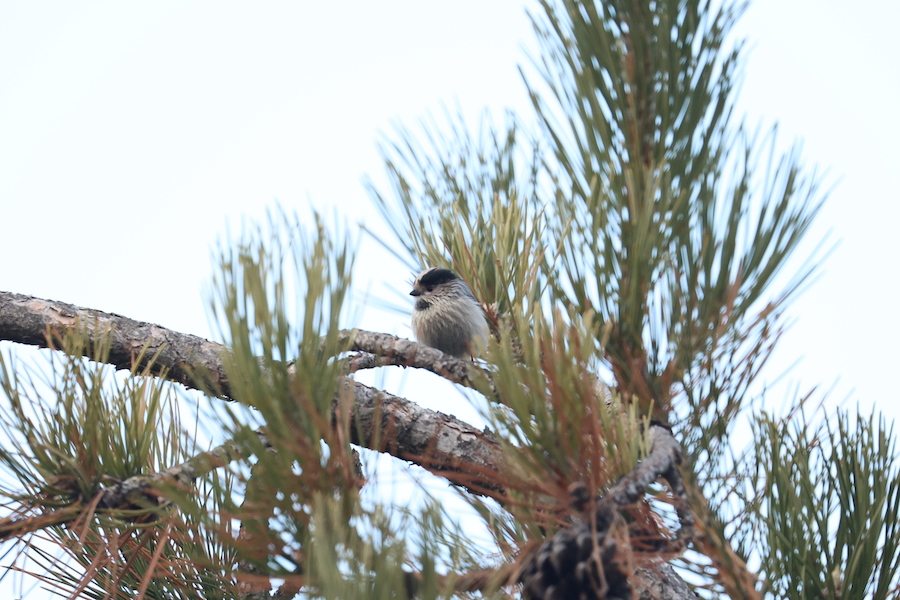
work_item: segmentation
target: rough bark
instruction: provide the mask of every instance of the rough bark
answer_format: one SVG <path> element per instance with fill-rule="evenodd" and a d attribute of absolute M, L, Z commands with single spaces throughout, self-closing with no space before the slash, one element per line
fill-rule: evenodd
<path fill-rule="evenodd" d="M 108 333 L 112 336 L 108 363 L 122 369 L 130 369 L 143 364 L 135 364 L 143 351 L 146 357 L 155 356 L 151 373 L 158 374 L 165 370 L 167 379 L 192 388 L 197 387 L 192 374 L 199 368 L 207 372 L 212 382 L 227 394 L 227 381 L 220 357 L 224 347 L 201 337 L 177 332 L 154 324 L 130 319 L 117 314 L 79 307 L 66 303 L 6 292 L 0 292 L 0 339 L 46 348 L 54 346 L 54 336 L 76 330 L 76 323 L 90 336 Z"/>

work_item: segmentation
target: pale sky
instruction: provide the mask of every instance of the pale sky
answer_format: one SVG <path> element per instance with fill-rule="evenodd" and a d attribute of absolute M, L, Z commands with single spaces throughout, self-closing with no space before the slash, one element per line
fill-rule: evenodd
<path fill-rule="evenodd" d="M 175 2 L 60 2 L 0 2 L 0 289 L 73 303 L 153 322 L 187 333 L 210 335 L 205 308 L 213 245 L 248 220 L 259 220 L 277 204 L 305 215 L 309 204 L 371 226 L 380 224 L 361 181 L 367 175 L 383 179 L 375 142 L 398 122 L 414 128 L 421 118 L 459 105 L 470 118 L 489 108 L 500 121 L 503 109 L 530 110 L 516 66 L 527 61 L 523 45 L 534 45 L 524 9 L 537 3 L 507 0 L 436 2 L 390 0 L 378 2 Z M 802 140 L 804 162 L 826 168 L 833 191 L 809 241 L 814 243 L 828 231 L 839 245 L 824 265 L 819 279 L 789 310 L 795 321 L 767 371 L 770 382 L 797 361 L 767 401 L 777 407 L 790 390 L 831 389 L 831 400 L 877 407 L 895 419 L 900 413 L 894 384 L 900 323 L 896 310 L 898 197 L 900 65 L 900 2 L 863 0 L 852 5 L 830 0 L 765 0 L 753 2 L 738 28 L 750 40 L 740 106 L 752 124 L 779 125 L 781 141 Z M 360 263 L 358 303 L 405 297 L 410 271 L 384 257 L 371 242 Z M 368 309 L 360 326 L 410 336 L 405 315 Z M 439 400 L 429 406 L 469 418 L 464 406 L 442 406 Z"/>

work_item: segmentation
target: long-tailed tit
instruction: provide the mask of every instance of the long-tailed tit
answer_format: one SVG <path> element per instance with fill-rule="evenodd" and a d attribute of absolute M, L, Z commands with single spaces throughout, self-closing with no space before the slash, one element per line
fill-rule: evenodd
<path fill-rule="evenodd" d="M 415 281 L 410 295 L 417 297 L 412 317 L 412 326 L 416 337 L 419 342 L 460 358 L 477 355 L 486 345 L 488 332 L 487 322 L 484 313 L 467 284 L 449 269 L 439 268 L 430 268 L 419 274 Z"/>

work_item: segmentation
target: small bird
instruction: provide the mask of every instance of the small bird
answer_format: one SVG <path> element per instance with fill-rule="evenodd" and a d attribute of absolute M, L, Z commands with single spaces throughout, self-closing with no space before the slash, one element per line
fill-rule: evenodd
<path fill-rule="evenodd" d="M 484 313 L 468 285 L 451 270 L 443 268 L 429 268 L 419 274 L 414 283 L 410 294 L 416 298 L 412 319 L 412 325 L 416 338 L 419 342 L 459 358 L 473 357 L 487 345 L 488 328 Z"/>

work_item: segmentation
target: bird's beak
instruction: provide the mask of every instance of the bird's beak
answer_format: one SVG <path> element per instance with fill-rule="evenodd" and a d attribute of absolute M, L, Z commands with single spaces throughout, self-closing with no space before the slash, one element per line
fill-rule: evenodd
<path fill-rule="evenodd" d="M 417 290 L 413 289 L 409 294 L 409 295 L 414 296 L 420 296 L 421 294 L 421 292 Z"/>

